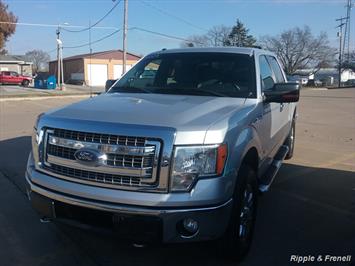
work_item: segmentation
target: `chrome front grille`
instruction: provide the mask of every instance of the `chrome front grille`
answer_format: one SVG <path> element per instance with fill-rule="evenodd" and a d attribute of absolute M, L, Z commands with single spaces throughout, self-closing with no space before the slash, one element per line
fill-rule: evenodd
<path fill-rule="evenodd" d="M 46 129 L 45 138 L 43 169 L 58 177 L 72 181 L 86 183 L 99 186 L 107 186 L 117 188 L 128 188 L 132 189 L 135 187 L 154 188 L 159 184 L 158 176 L 159 157 L 161 145 L 160 140 L 153 140 L 142 137 L 120 136 L 115 135 L 91 133 L 60 129 Z M 103 156 L 97 164 L 88 164 L 77 159 L 75 153 L 84 149 L 88 149 L 97 152 Z"/>
<path fill-rule="evenodd" d="M 146 138 L 142 137 L 119 136 L 115 135 L 104 134 L 92 133 L 76 131 L 60 129 L 53 129 L 53 131 L 52 135 L 61 138 L 82 141 L 87 141 L 96 143 L 109 144 L 116 144 L 130 146 L 130 145 L 137 146 L 144 146 L 145 144 Z"/>
<path fill-rule="evenodd" d="M 138 186 L 142 185 L 140 178 L 130 177 L 123 176 L 110 174 L 91 172 L 92 171 L 84 171 L 79 169 L 75 169 L 58 165 L 52 164 L 50 168 L 49 168 L 52 172 L 60 175 L 82 180 L 97 182 L 105 184 L 119 185 L 124 186 Z"/>

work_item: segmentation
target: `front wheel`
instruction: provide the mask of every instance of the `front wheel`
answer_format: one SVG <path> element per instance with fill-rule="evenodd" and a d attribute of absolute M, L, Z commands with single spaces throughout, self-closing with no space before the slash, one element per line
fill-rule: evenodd
<path fill-rule="evenodd" d="M 24 87 L 28 87 L 30 82 L 27 80 L 23 80 L 22 85 Z"/>
<path fill-rule="evenodd" d="M 256 216 L 258 190 L 257 186 L 256 173 L 249 165 L 242 165 L 238 175 L 236 190 L 233 197 L 234 203 L 231 218 L 226 232 L 222 239 L 221 238 L 220 251 L 224 258 L 235 261 L 239 261 L 246 256 L 251 246 Z"/>

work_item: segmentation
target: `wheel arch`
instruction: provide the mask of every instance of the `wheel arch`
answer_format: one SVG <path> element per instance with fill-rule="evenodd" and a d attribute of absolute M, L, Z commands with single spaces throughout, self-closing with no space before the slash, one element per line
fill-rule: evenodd
<path fill-rule="evenodd" d="M 256 172 L 258 171 L 259 163 L 259 157 L 258 152 L 256 148 L 256 147 L 253 146 L 249 148 L 249 149 L 246 153 L 243 159 L 242 160 L 241 165 L 246 164 L 249 166 Z"/>
<path fill-rule="evenodd" d="M 229 163 L 229 169 L 233 171 L 233 175 L 235 176 L 234 181 L 233 188 L 236 185 L 238 177 L 238 173 L 242 165 L 246 163 L 258 174 L 258 169 L 260 164 L 262 153 L 261 141 L 256 131 L 253 127 L 249 126 L 243 129 L 238 136 L 232 148 L 231 153 L 231 157 Z"/>

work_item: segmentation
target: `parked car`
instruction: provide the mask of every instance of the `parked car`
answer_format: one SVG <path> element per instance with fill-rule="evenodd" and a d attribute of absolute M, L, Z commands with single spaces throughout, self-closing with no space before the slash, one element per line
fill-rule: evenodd
<path fill-rule="evenodd" d="M 311 79 L 309 80 L 308 81 L 307 86 L 318 87 L 322 86 L 323 84 L 324 83 L 320 80 L 317 80 Z"/>
<path fill-rule="evenodd" d="M 355 86 L 355 79 L 351 79 L 347 80 L 344 84 L 346 86 Z"/>
<path fill-rule="evenodd" d="M 159 51 L 146 56 L 112 86 L 108 92 L 75 104 L 41 114 L 36 121 L 26 174 L 27 192 L 34 208 L 48 221 L 71 220 L 79 224 L 89 224 L 104 227 L 129 237 L 138 244 L 154 237 L 164 243 L 192 242 L 216 239 L 220 249 L 226 257 L 240 259 L 248 253 L 252 240 L 259 192 L 268 191 L 284 159 L 292 158 L 294 149 L 299 83 L 286 83 L 285 75 L 275 55 L 268 51 L 252 48 L 197 48 Z M 147 69 L 156 69 L 148 75 L 142 75 Z"/>
<path fill-rule="evenodd" d="M 304 86 L 307 85 L 307 84 L 309 80 L 308 78 L 303 76 L 297 75 L 287 75 L 287 80 L 290 81 L 297 82 Z"/>
<path fill-rule="evenodd" d="M 25 87 L 28 87 L 32 80 L 32 78 L 30 77 L 21 75 L 16 72 L 12 71 L 1 71 L 0 74 L 0 84 L 17 84 L 21 85 Z"/>

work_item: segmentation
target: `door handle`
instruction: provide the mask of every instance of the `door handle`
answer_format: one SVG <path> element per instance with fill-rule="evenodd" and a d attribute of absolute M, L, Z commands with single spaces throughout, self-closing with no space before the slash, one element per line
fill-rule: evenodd
<path fill-rule="evenodd" d="M 255 118 L 252 124 L 257 124 L 262 118 L 262 116 L 259 116 Z"/>
<path fill-rule="evenodd" d="M 280 106 L 280 111 L 283 111 L 284 107 L 284 103 L 281 103 Z"/>

